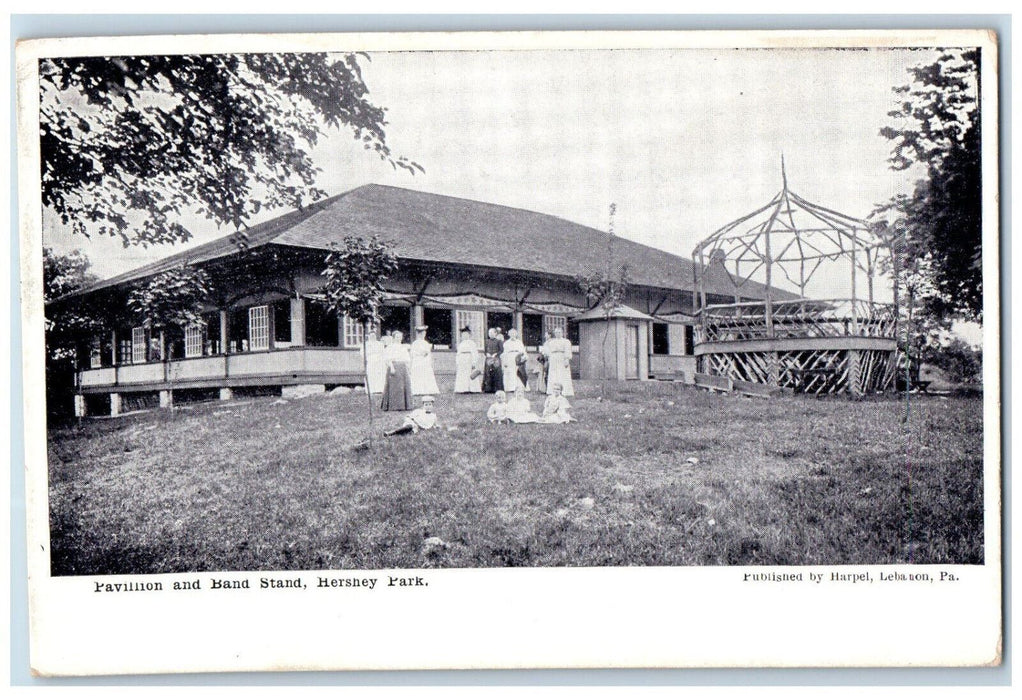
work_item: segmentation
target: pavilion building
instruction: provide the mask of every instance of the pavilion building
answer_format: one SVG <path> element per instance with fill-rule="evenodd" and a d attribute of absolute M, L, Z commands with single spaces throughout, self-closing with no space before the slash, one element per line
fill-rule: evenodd
<path fill-rule="evenodd" d="M 480 347 L 487 327 L 518 328 L 529 351 L 535 353 L 545 332 L 561 327 L 576 349 L 572 370 L 578 375 L 579 316 L 588 311 L 577 277 L 606 269 L 610 234 L 559 218 L 532 211 L 371 183 L 238 232 L 89 286 L 50 304 L 85 304 L 104 319 L 105 330 L 81 341 L 76 388 L 78 413 L 118 413 L 137 403 L 169 404 L 176 392 L 211 393 L 226 398 L 241 387 L 273 387 L 359 385 L 364 380 L 360 352 L 364 329 L 347 318 L 339 318 L 324 305 L 322 272 L 327 254 L 347 236 L 376 236 L 390 245 L 399 260 L 399 271 L 386 281 L 387 295 L 379 314 L 381 331 L 401 330 L 408 338 L 416 325 L 428 325 L 427 339 L 434 345 L 434 362 L 440 385 L 453 380 L 458 329 L 468 325 Z M 630 289 L 623 303 L 652 320 L 642 324 L 642 378 L 694 373 L 695 271 L 690 260 L 616 236 L 610 246 L 613 271 L 626 266 Z M 201 324 L 154 337 L 127 310 L 129 290 L 157 274 L 185 264 L 204 269 L 215 282 Z M 739 291 L 728 274 L 702 271 L 697 279 L 706 303 L 737 303 L 765 299 L 766 286 L 746 281 Z M 773 298 L 796 298 L 794 294 L 773 289 Z"/>

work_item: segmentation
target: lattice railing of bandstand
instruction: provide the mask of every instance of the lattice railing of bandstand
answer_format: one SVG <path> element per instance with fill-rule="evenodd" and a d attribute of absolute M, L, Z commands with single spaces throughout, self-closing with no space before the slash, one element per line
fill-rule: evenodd
<path fill-rule="evenodd" d="M 891 352 L 880 350 L 862 350 L 854 356 L 843 350 L 812 349 L 781 352 L 766 351 L 713 353 L 703 357 L 703 371 L 710 374 L 763 384 L 790 388 L 798 392 L 818 395 L 849 392 L 855 394 L 865 394 L 886 389 L 893 383 L 896 366 L 890 359 Z M 857 386 L 851 386 L 850 377 L 857 376 L 849 371 L 851 361 L 858 361 Z"/>
<path fill-rule="evenodd" d="M 710 305 L 704 310 L 697 331 L 697 343 L 785 338 L 862 337 L 895 338 L 897 319 L 895 305 L 858 299 L 831 299 L 827 300 L 800 300 L 773 302 L 773 313 L 768 323 L 765 302 Z"/>

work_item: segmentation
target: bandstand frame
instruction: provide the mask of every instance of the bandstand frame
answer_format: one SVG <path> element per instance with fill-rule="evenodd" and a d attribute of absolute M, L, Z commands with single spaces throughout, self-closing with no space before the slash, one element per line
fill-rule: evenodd
<path fill-rule="evenodd" d="M 702 373 L 819 395 L 848 393 L 855 396 L 888 390 L 895 381 L 898 330 L 896 275 L 892 281 L 893 304 L 875 301 L 875 283 L 892 253 L 889 244 L 871 231 L 866 222 L 809 202 L 789 190 L 782 159 L 782 190 L 764 206 L 727 224 L 699 243 L 693 251 L 697 319 L 695 351 Z M 848 298 L 812 299 L 806 297 L 806 287 L 816 273 L 845 261 L 851 293 Z M 734 303 L 707 303 L 708 280 L 724 273 L 735 289 Z M 765 288 L 759 286 L 756 295 L 763 299 L 750 302 L 741 296 L 741 290 L 757 275 L 765 277 Z M 798 294 L 782 293 L 775 284 L 783 280 L 798 288 Z M 863 279 L 866 287 L 864 296 L 858 292 Z"/>

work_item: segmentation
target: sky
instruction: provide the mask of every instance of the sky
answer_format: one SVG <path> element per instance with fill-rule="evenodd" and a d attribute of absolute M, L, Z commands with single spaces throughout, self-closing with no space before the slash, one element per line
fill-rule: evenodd
<path fill-rule="evenodd" d="M 897 192 L 909 191 L 916 174 L 889 169 L 890 143 L 878 134 L 895 105 L 892 87 L 908 83 L 907 67 L 933 60 L 934 52 L 916 50 L 684 49 L 680 50 L 615 50 L 374 52 L 363 70 L 372 101 L 388 109 L 387 141 L 394 154 L 416 160 L 426 171 L 414 176 L 375 159 L 356 144 L 348 131 L 330 132 L 313 151 L 314 160 L 323 171 L 318 184 L 331 195 L 373 182 L 535 210 L 607 231 L 611 203 L 616 204 L 615 234 L 689 258 L 696 243 L 732 220 L 766 203 L 780 190 L 782 153 L 791 190 L 816 203 L 860 218 Z M 183 249 L 183 245 L 125 249 L 117 240 L 71 236 L 45 216 L 43 241 L 61 251 L 83 249 L 99 276 L 108 277 Z M 195 234 L 189 247 L 232 232 L 191 216 L 182 222 Z"/>

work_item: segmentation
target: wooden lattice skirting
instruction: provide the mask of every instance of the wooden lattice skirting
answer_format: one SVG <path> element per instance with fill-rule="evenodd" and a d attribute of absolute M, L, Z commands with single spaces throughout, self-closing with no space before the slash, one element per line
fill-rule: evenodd
<path fill-rule="evenodd" d="M 859 395 L 887 390 L 893 386 L 896 369 L 895 352 L 886 350 L 853 350 L 814 349 L 800 350 L 713 353 L 701 356 L 702 372 L 738 380 L 791 388 L 796 391 L 815 395 L 845 393 Z"/>

